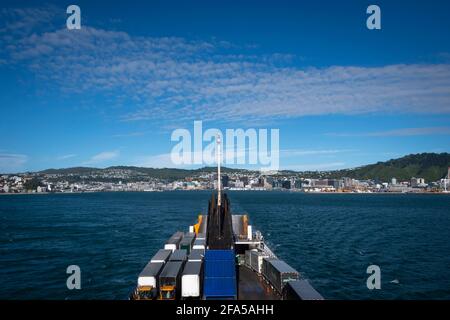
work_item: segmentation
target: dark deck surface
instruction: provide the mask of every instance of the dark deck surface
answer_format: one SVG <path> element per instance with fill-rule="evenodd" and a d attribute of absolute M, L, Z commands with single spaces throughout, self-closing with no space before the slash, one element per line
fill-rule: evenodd
<path fill-rule="evenodd" d="M 257 273 L 244 266 L 239 266 L 238 285 L 238 300 L 279 300 L 280 298 L 272 289 L 269 285 L 267 285 L 261 277 L 259 277 Z"/>

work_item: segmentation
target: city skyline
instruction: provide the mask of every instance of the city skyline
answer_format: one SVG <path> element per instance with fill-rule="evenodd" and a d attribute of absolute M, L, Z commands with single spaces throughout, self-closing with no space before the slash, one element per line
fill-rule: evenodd
<path fill-rule="evenodd" d="M 234 171 L 229 169 L 221 174 L 221 179 L 218 179 L 219 173 L 212 170 L 180 170 L 176 171 L 163 169 L 150 171 L 144 168 L 120 167 L 113 167 L 105 169 L 85 168 L 75 168 L 67 170 L 49 170 L 44 172 L 9 175 L 0 175 L 0 194 L 60 193 L 105 192 L 153 192 L 183 190 L 217 190 L 220 182 L 224 190 L 237 191 L 253 191 L 292 190 L 301 192 L 326 193 L 332 192 L 351 193 L 447 193 L 450 173 L 450 166 L 444 179 L 424 179 L 421 174 L 404 179 L 398 179 L 394 177 L 387 178 L 364 178 L 356 179 L 354 173 L 347 171 L 340 175 L 333 176 L 328 172 L 305 173 L 295 172 L 278 172 L 278 174 L 269 174 L 257 171 L 236 170 Z"/>
<path fill-rule="evenodd" d="M 448 152 L 450 148 L 450 43 L 444 40 L 450 24 L 444 13 L 450 10 L 449 2 L 439 2 L 442 10 L 435 12 L 436 4 L 376 1 L 382 11 L 382 30 L 368 30 L 365 26 L 367 2 L 348 1 L 343 4 L 325 1 L 315 4 L 304 4 L 287 1 L 274 3 L 249 1 L 244 4 L 204 1 L 191 3 L 159 1 L 127 7 L 123 4 L 80 1 L 82 30 L 66 30 L 66 8 L 55 1 L 39 6 L 28 2 L 6 1 L 0 15 L 0 76 L 1 94 L 0 125 L 3 135 L 0 144 L 0 172 L 7 173 L 80 166 L 106 167 L 116 165 L 155 167 L 172 167 L 169 155 L 175 143 L 170 140 L 171 131 L 178 128 L 192 129 L 194 120 L 202 120 L 207 128 L 272 128 L 280 130 L 280 169 L 302 171 L 350 168 L 421 152 Z"/>

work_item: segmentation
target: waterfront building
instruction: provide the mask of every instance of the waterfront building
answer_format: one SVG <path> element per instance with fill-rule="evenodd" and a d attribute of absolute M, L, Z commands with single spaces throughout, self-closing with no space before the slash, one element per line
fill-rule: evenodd
<path fill-rule="evenodd" d="M 411 187 L 416 188 L 423 188 L 427 186 L 426 182 L 425 184 L 425 179 L 421 178 L 417 178 L 413 177 L 411 180 Z"/>
<path fill-rule="evenodd" d="M 283 181 L 282 182 L 282 188 L 285 189 L 291 189 L 291 181 L 289 180 L 285 180 Z"/>
<path fill-rule="evenodd" d="M 302 187 L 302 180 L 300 179 L 296 179 L 298 180 L 295 180 L 294 184 L 294 188 L 297 189 L 301 189 Z"/>
<path fill-rule="evenodd" d="M 224 188 L 228 187 L 229 181 L 229 176 L 227 175 L 222 175 L 221 178 L 223 188 Z"/>

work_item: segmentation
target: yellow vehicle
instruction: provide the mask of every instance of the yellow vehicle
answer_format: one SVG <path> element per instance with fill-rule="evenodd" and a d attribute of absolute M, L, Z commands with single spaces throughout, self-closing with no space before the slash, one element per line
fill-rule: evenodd
<path fill-rule="evenodd" d="M 155 298 L 156 294 L 156 288 L 155 288 L 152 286 L 142 286 L 136 288 L 134 293 L 133 294 L 133 300 L 152 300 Z"/>
<path fill-rule="evenodd" d="M 183 270 L 184 261 L 168 261 L 165 265 L 159 277 L 159 300 L 173 300 L 178 299 L 180 294 L 181 288 L 181 280 L 180 282 L 182 268 Z"/>
<path fill-rule="evenodd" d="M 176 298 L 176 286 L 174 285 L 168 285 L 160 287 L 159 300 L 175 300 Z"/>
<path fill-rule="evenodd" d="M 138 278 L 138 284 L 136 288 L 133 293 L 133 299 L 140 300 L 151 300 L 157 298 L 157 280 L 159 275 L 163 269 L 164 262 L 149 262 L 140 274 Z"/>

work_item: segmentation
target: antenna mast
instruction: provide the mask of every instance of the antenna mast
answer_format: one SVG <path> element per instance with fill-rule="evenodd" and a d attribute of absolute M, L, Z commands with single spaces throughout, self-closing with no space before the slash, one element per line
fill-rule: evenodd
<path fill-rule="evenodd" d="M 218 181 L 217 185 L 218 193 L 218 198 L 217 203 L 219 208 L 221 205 L 221 142 L 220 135 L 218 134 L 216 139 L 217 145 L 217 167 Z"/>

